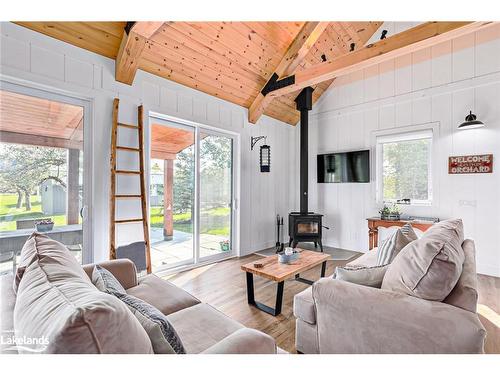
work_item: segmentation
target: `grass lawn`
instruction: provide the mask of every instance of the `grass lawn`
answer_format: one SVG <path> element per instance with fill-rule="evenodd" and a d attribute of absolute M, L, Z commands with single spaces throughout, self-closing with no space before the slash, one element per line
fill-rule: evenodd
<path fill-rule="evenodd" d="M 0 194 L 0 231 L 7 231 L 16 230 L 16 221 L 24 219 L 50 218 L 54 221 L 56 226 L 66 225 L 66 215 L 52 215 L 54 216 L 44 215 L 41 211 L 41 205 L 40 196 L 31 196 L 32 211 L 26 211 L 24 205 L 20 209 L 16 209 L 17 198 L 17 194 Z M 191 212 L 174 214 L 174 229 L 192 234 Z M 150 222 L 152 227 L 163 228 L 163 213 L 161 207 L 152 207 L 150 211 Z M 201 215 L 229 217 L 230 213 L 230 208 L 226 207 L 220 207 L 208 210 L 202 210 Z M 204 228 L 202 233 L 217 235 L 224 235 L 229 236 L 230 232 L 228 224 L 223 226 L 213 226 L 209 228 Z"/>
<path fill-rule="evenodd" d="M 7 231 L 16 230 L 16 221 L 24 219 L 51 218 L 55 223 L 56 226 L 66 225 L 66 215 L 52 215 L 54 216 L 44 215 L 41 211 L 41 205 L 40 196 L 31 196 L 32 211 L 26 211 L 24 205 L 19 209 L 16 209 L 17 198 L 17 194 L 0 194 L 0 231 Z"/>
<path fill-rule="evenodd" d="M 191 212 L 184 213 L 173 214 L 174 226 L 174 230 L 176 230 L 188 233 L 192 233 Z M 150 222 L 152 227 L 163 228 L 163 212 L 162 207 L 151 207 L 150 212 Z M 209 234 L 226 236 L 230 236 L 230 229 L 228 225 L 218 227 L 216 226 L 202 230 L 202 233 Z M 230 208 L 226 207 L 220 207 L 208 210 L 202 210 L 201 215 L 216 216 L 230 216 Z"/>

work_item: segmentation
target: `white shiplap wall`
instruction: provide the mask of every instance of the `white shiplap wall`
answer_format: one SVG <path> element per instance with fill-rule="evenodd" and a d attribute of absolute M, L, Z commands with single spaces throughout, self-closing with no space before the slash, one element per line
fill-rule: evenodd
<path fill-rule="evenodd" d="M 310 139 L 310 204 L 312 209 L 325 214 L 325 225 L 333 227 L 326 233 L 325 244 L 349 249 L 368 251 L 368 242 L 366 217 L 376 215 L 379 208 L 375 202 L 373 165 L 371 184 L 316 184 L 316 153 L 369 148 L 373 149 L 373 130 L 403 127 L 432 122 L 439 123 L 438 154 L 434 158 L 434 165 L 438 170 L 438 177 L 434 184 L 435 201 L 433 207 L 405 207 L 405 213 L 444 218 L 459 217 L 464 220 L 466 235 L 476 240 L 478 273 L 500 276 L 500 248 L 498 237 L 500 226 L 500 171 L 496 165 L 493 174 L 459 175 L 447 175 L 447 158 L 452 155 L 492 153 L 498 165 L 499 161 L 500 137 L 500 27 L 496 26 L 473 34 L 395 59 L 336 80 L 313 109 Z M 456 130 L 470 109 L 486 124 L 485 128 L 466 131 Z"/>
<path fill-rule="evenodd" d="M 274 218 L 277 213 L 284 215 L 288 213 L 293 185 L 292 174 L 295 157 L 294 149 L 288 146 L 294 142 L 295 128 L 265 116 L 255 126 L 247 122 L 247 110 L 241 107 L 139 70 L 132 87 L 114 81 L 114 61 L 10 23 L 2 22 L 0 26 L 1 44 L 0 73 L 4 80 L 24 82 L 32 86 L 41 86 L 90 100 L 93 107 L 93 202 L 91 207 L 93 215 L 93 244 L 95 261 L 107 258 L 108 243 L 109 156 L 112 103 L 115 96 L 120 98 L 119 121 L 135 124 L 137 120 L 137 105 L 144 104 L 146 114 L 149 110 L 235 132 L 240 135 L 241 146 L 240 201 L 240 254 L 244 255 L 275 244 Z M 271 149 L 271 173 L 259 173 L 258 148 L 250 153 L 250 136 L 266 135 Z M 121 209 L 120 215 L 130 215 L 131 208 Z M 126 182 L 120 186 L 126 188 Z"/>

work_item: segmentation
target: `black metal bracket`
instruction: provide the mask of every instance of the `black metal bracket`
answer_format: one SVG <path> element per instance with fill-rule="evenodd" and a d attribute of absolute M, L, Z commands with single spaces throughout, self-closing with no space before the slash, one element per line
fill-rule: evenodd
<path fill-rule="evenodd" d="M 124 32 L 125 31 L 127 35 L 131 32 L 130 31 L 135 24 L 137 22 L 133 21 L 130 21 L 126 22 L 126 24 L 124 28 Z"/>
<path fill-rule="evenodd" d="M 254 147 L 257 142 L 263 139 L 266 139 L 267 142 L 267 137 L 265 136 L 258 136 L 256 137 L 251 137 L 251 149 L 252 151 Z"/>
<path fill-rule="evenodd" d="M 292 85 L 295 83 L 295 75 L 292 75 L 279 80 L 278 81 L 279 76 L 275 73 L 273 73 L 273 74 L 261 91 L 261 94 L 265 96 L 270 92 Z"/>
<path fill-rule="evenodd" d="M 385 39 L 388 32 L 389 31 L 384 29 L 381 34 L 380 39 L 381 40 Z"/>

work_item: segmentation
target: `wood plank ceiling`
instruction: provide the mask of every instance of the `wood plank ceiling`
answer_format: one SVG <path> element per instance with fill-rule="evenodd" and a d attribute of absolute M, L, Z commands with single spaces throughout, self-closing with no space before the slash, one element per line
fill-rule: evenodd
<path fill-rule="evenodd" d="M 139 62 L 140 69 L 248 108 L 257 96 L 271 76 L 304 24 L 304 22 L 165 22 L 148 40 Z M 126 23 L 122 22 L 18 22 L 20 25 L 113 59 L 117 56 Z M 355 42 L 355 49 L 362 48 L 383 22 L 330 22 L 297 68 L 295 72 L 348 53 L 351 49 L 351 44 Z M 295 107 L 294 99 L 298 93 L 294 92 L 274 99 L 264 112 L 268 116 L 295 125 L 299 119 L 299 114 Z M 313 96 L 315 102 L 329 86 L 333 80 L 317 83 Z"/>

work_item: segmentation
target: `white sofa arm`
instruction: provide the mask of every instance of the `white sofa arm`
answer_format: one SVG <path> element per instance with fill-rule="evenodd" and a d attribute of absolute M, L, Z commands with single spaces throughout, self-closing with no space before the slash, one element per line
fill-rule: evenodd
<path fill-rule="evenodd" d="M 476 314 L 444 303 L 429 301 L 393 292 L 359 285 L 329 278 L 324 278 L 313 284 L 313 299 L 316 307 L 319 348 L 320 353 L 482 353 L 484 349 L 485 331 Z"/>

